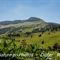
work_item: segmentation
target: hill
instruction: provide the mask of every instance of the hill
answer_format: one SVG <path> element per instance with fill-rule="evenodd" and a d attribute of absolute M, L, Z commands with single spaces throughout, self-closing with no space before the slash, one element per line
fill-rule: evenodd
<path fill-rule="evenodd" d="M 50 23 L 46 22 L 42 19 L 35 17 L 31 17 L 25 20 L 18 20 L 10 21 L 6 21 L 0 22 L 0 34 L 3 34 L 7 32 L 13 32 L 11 31 L 16 32 L 17 31 L 18 32 L 22 30 L 22 32 L 26 32 L 27 31 L 32 32 L 30 31 L 35 32 L 37 32 L 50 30 L 55 29 L 60 29 L 60 24 L 54 23 Z"/>

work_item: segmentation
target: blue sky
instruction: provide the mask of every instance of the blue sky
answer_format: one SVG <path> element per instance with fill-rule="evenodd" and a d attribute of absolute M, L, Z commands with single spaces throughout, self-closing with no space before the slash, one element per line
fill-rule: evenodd
<path fill-rule="evenodd" d="M 11 20 L 15 20 L 26 19 L 30 17 L 36 17 L 41 18 L 48 22 L 53 22 L 60 23 L 60 0 L 0 0 L 0 21 L 2 21 L 9 20 L 7 21 Z"/>

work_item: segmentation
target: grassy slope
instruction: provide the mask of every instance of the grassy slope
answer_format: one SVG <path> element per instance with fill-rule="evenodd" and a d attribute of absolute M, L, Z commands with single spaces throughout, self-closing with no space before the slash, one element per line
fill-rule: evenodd
<path fill-rule="evenodd" d="M 17 46 L 16 48 L 18 48 L 21 42 L 21 40 L 27 40 L 25 41 L 29 44 L 37 44 L 38 47 L 43 46 L 45 48 L 49 47 L 47 46 L 52 46 L 53 44 L 58 43 L 60 44 L 60 31 L 56 31 L 58 32 L 50 32 L 50 34 L 47 33 L 49 32 L 45 32 L 41 37 L 37 36 L 42 33 L 35 33 L 31 34 L 33 35 L 32 39 L 31 36 L 25 37 L 23 35 L 20 37 L 15 37 L 16 42 L 15 40 L 15 42 Z M 55 60 L 59 60 L 60 58 L 60 57 L 55 56 L 57 55 L 57 52 L 53 51 L 52 51 L 48 53 L 52 53 L 53 55 L 53 59 Z M 23 59 L 26 60 L 34 60 L 34 58 L 25 58 L 27 59 Z M 1 43 L 4 39 L 5 38 L 1 38 L 0 36 L 0 39 Z M 42 45 L 41 43 L 44 39 L 44 44 Z M 3 45 L 1 45 L 0 48 L 3 49 Z M 3 51 L 6 52 L 8 51 L 4 49 Z M 8 39 L 7 41 L 12 41 Z M 12 48 L 12 46 L 9 47 Z M 4 36 L 6 36 L 5 34 Z M 19 41 L 20 39 L 20 43 Z"/>
<path fill-rule="evenodd" d="M 43 47 L 45 47 L 45 48 L 49 46 L 51 46 L 56 43 L 59 43 L 60 45 L 60 31 L 56 31 L 58 32 L 50 32 L 50 34 L 48 34 L 48 32 L 43 33 L 41 37 L 39 37 L 39 34 L 42 34 L 40 32 L 38 33 L 32 33 L 32 39 L 31 36 L 25 37 L 24 34 L 20 34 L 23 36 L 19 37 L 14 37 L 16 41 L 16 44 L 19 45 L 20 45 L 21 40 L 26 40 L 27 44 L 38 44 L 36 45 L 41 46 L 41 43 L 44 39 L 44 43 Z M 31 28 L 26 28 L 22 30 L 25 30 L 23 31 L 29 30 L 27 31 L 31 31 Z M 3 37 L 2 40 L 0 37 L 0 41 L 2 41 Z M 7 34 L 3 35 L 6 36 L 6 35 Z M 20 40 L 20 42 L 17 41 Z"/>
<path fill-rule="evenodd" d="M 42 44 L 41 43 L 44 39 L 44 43 L 43 47 L 46 48 L 49 46 L 51 46 L 55 44 L 56 43 L 60 44 L 60 31 L 56 31 L 58 32 L 53 33 L 55 32 L 51 32 L 49 36 L 48 32 L 45 32 L 41 37 L 37 36 L 41 33 L 35 33 L 31 35 L 33 35 L 32 39 L 29 35 L 29 37 L 22 37 L 24 36 L 20 37 L 17 37 L 14 39 L 19 40 L 21 41 L 22 40 L 27 40 L 25 41 L 29 44 L 37 44 L 37 46 L 41 46 Z M 20 43 L 20 42 L 16 42 L 18 46 Z"/>

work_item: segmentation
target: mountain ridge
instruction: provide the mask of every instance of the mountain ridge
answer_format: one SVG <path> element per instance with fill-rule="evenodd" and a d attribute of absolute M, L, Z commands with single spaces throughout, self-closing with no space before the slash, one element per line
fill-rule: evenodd
<path fill-rule="evenodd" d="M 25 20 L 20 20 L 8 21 L 4 21 L 0 22 L 0 25 L 3 25 L 14 24 L 26 22 L 30 22 L 39 21 L 44 21 L 42 19 L 35 17 L 31 17 Z"/>
<path fill-rule="evenodd" d="M 35 17 L 31 17 L 25 20 L 21 20 L 9 21 L 0 22 L 0 34 L 5 33 L 9 31 L 9 32 L 12 31 L 14 32 L 15 30 L 15 32 L 22 29 L 23 32 L 25 32 L 26 28 L 28 32 L 28 28 L 30 28 L 32 32 L 33 29 L 35 32 L 38 31 L 36 32 L 40 31 L 40 29 L 42 32 L 44 30 L 45 31 L 48 29 L 48 30 L 54 28 L 60 28 L 60 24 L 54 23 L 46 22 L 42 19 Z M 25 31 L 24 29 L 25 27 Z M 43 30 L 41 30 L 41 29 L 43 29 Z M 34 29 L 35 29 L 36 30 L 34 30 Z"/>

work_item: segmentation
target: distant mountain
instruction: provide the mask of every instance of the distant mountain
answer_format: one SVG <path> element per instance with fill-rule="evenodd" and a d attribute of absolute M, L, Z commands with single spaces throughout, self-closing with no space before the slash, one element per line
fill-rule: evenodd
<path fill-rule="evenodd" d="M 26 20 L 28 21 L 44 21 L 42 19 L 35 17 L 30 17 L 30 18 Z"/>
<path fill-rule="evenodd" d="M 52 29 L 58 29 L 59 28 L 60 30 L 60 24 L 54 23 L 50 23 L 49 21 L 48 26 L 52 28 L 50 29 L 54 28 Z"/>
<path fill-rule="evenodd" d="M 35 17 L 31 17 L 25 20 L 18 20 L 10 21 L 6 21 L 0 22 L 0 25 L 5 25 L 14 24 L 26 22 L 30 22 L 39 21 L 44 21 L 42 19 Z"/>
<path fill-rule="evenodd" d="M 9 32 L 18 32 L 22 30 L 22 32 L 30 31 L 37 32 L 42 31 L 46 31 L 51 29 L 51 31 L 53 27 L 55 29 L 56 28 L 60 28 L 60 24 L 54 23 L 50 23 L 46 22 L 42 19 L 35 17 L 31 17 L 25 20 L 18 20 L 10 21 L 6 21 L 0 22 L 0 34 L 3 34 Z"/>
<path fill-rule="evenodd" d="M 0 25 L 4 25 L 15 24 L 23 22 L 20 20 L 14 20 L 16 21 L 6 21 L 0 22 Z"/>

